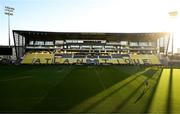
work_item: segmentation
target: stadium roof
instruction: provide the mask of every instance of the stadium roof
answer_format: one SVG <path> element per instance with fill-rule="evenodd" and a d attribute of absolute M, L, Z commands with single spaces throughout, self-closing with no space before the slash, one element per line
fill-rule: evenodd
<path fill-rule="evenodd" d="M 109 40 L 114 41 L 121 40 L 138 41 L 146 41 L 155 40 L 161 37 L 165 37 L 170 35 L 169 34 L 168 32 L 160 32 L 142 33 L 113 33 L 93 32 L 56 32 L 38 31 L 31 31 L 17 30 L 13 30 L 13 33 L 16 33 L 25 37 L 26 39 L 31 40 L 56 40 L 79 39 L 86 40 L 84 39 L 101 40 Z"/>

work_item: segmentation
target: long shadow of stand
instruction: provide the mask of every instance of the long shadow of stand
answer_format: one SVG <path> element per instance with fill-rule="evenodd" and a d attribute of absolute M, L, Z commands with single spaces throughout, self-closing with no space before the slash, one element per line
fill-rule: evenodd
<path fill-rule="evenodd" d="M 112 113 L 115 112 L 117 112 L 121 110 L 123 106 L 125 106 L 130 99 L 131 98 L 133 97 L 135 93 L 137 93 L 144 84 L 145 83 L 141 83 L 131 94 L 127 96 L 127 98 L 122 101 L 115 109 L 115 110 L 112 111 Z M 141 94 L 138 98 L 138 99 L 136 99 L 137 101 L 135 102 L 139 101 L 137 100 L 141 98 L 142 98 L 142 97 L 147 91 L 147 90 L 142 93 Z M 149 75 L 147 78 L 147 80 L 151 79 L 153 76 L 154 75 Z M 147 72 L 146 71 L 146 73 L 147 73 Z M 154 71 L 154 73 L 155 73 L 155 72 Z M 159 77 L 160 77 L 160 76 L 159 75 Z M 158 79 L 159 79 L 159 78 L 158 77 Z"/>
<path fill-rule="evenodd" d="M 160 72 L 159 76 L 156 83 L 153 88 L 154 88 L 151 93 L 153 93 L 150 97 L 146 106 L 145 107 L 144 113 L 148 113 L 150 107 L 152 102 L 153 96 L 154 98 L 154 93 L 156 92 L 158 83 L 159 83 L 161 75 L 162 75 L 163 69 L 163 67 Z"/>
<path fill-rule="evenodd" d="M 133 102 L 136 103 L 146 94 L 146 93 L 149 89 L 150 88 L 144 88 L 144 89 L 137 99 Z"/>
<path fill-rule="evenodd" d="M 83 112 L 87 112 L 92 109 L 99 104 L 109 97 L 113 95 L 123 88 L 127 86 L 129 84 L 135 80 L 142 75 L 140 74 L 138 75 L 131 80 L 126 83 L 112 92 L 109 94 L 105 96 L 105 97 L 98 101 L 93 104 L 86 109 L 85 108 Z"/>
<path fill-rule="evenodd" d="M 167 110 L 166 109 L 167 113 L 170 113 L 172 109 L 171 102 L 172 104 L 171 100 L 172 102 L 172 84 L 173 72 L 173 68 L 171 68 L 170 72 L 169 85 L 168 91 L 167 104 L 166 108 Z"/>

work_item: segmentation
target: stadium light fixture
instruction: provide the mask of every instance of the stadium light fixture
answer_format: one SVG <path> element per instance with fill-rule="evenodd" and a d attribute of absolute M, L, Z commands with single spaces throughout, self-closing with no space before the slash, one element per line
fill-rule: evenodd
<path fill-rule="evenodd" d="M 177 11 L 171 11 L 170 13 L 169 11 L 169 16 L 173 17 L 177 17 L 178 13 Z"/>
<path fill-rule="evenodd" d="M 7 6 L 5 6 L 5 13 L 4 11 L 5 15 L 9 16 L 8 17 L 8 34 L 9 44 L 9 48 L 11 44 L 10 35 L 10 16 L 13 16 L 13 12 L 15 9 L 11 7 Z"/>

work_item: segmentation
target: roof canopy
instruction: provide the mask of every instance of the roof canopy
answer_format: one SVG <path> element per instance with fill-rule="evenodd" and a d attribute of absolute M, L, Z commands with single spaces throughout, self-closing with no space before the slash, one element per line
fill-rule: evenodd
<path fill-rule="evenodd" d="M 29 31 L 17 30 L 13 30 L 13 33 L 16 33 L 25 37 L 26 39 L 31 40 L 60 40 L 75 39 L 88 40 L 86 39 L 99 40 L 117 41 L 150 41 L 157 40 L 159 38 L 163 37 L 165 38 L 169 36 L 169 33 L 165 32 L 161 32 L 145 33 L 106 33 L 84 32 L 55 32 L 37 31 Z"/>

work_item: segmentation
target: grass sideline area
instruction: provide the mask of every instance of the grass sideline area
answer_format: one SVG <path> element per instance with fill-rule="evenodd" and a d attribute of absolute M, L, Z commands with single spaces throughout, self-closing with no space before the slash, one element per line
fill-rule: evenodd
<path fill-rule="evenodd" d="M 90 112 L 99 112 L 110 113 L 114 112 L 129 113 L 163 113 L 172 112 L 176 113 L 180 112 L 180 109 L 178 109 L 180 101 L 179 96 L 180 92 L 178 88 L 179 86 L 178 82 L 180 81 L 178 76 L 180 73 L 180 69 L 163 69 L 159 67 L 127 66 L 118 66 L 114 65 L 104 66 L 95 66 L 73 65 L 34 65 L 21 65 L 17 66 L 5 65 L 0 65 L 0 112 L 70 112 L 75 113 Z M 149 84 L 149 88 L 144 88 L 144 80 L 148 80 Z"/>

